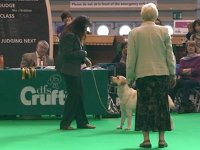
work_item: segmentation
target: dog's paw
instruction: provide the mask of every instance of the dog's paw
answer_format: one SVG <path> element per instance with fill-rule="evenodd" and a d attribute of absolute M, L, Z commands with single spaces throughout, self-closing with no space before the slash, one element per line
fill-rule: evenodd
<path fill-rule="evenodd" d="M 132 130 L 130 129 L 132 128 L 128 127 L 124 129 L 127 131 Z"/>
<path fill-rule="evenodd" d="M 115 129 L 123 129 L 123 127 L 121 126 L 119 126 Z"/>

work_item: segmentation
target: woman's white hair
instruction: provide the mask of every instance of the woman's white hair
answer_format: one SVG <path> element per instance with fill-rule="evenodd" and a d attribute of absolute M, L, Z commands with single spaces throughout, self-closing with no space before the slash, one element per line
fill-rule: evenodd
<path fill-rule="evenodd" d="M 143 5 L 143 6 L 141 10 L 141 16 L 144 21 L 155 21 L 158 17 L 158 10 L 155 4 L 151 3 L 150 3 Z"/>

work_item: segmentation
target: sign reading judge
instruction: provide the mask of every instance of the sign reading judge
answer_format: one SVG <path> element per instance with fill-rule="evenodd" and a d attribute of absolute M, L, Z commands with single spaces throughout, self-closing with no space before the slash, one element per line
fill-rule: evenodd
<path fill-rule="evenodd" d="M 0 3 L 0 52 L 4 57 L 4 62 L 6 67 L 19 67 L 22 55 L 27 52 L 31 52 L 35 51 L 37 42 L 39 40 L 46 40 L 50 45 L 50 49 L 52 49 L 50 31 L 53 31 L 49 28 L 52 28 L 51 22 L 50 7 L 49 0 L 1 0 Z"/>

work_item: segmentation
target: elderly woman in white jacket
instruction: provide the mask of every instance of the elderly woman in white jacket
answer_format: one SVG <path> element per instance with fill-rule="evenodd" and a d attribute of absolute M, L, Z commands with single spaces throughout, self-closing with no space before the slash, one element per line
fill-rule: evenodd
<path fill-rule="evenodd" d="M 144 141 L 140 145 L 140 147 L 151 148 L 151 143 L 149 137 L 149 131 L 154 131 L 159 132 L 159 136 L 158 147 L 161 148 L 168 147 L 164 135 L 165 131 L 171 131 L 170 120 L 170 116 L 168 100 L 168 90 L 169 86 L 174 86 L 175 82 L 175 59 L 172 48 L 171 38 L 166 27 L 157 25 L 154 23 L 158 16 L 158 11 L 155 4 L 150 3 L 143 6 L 141 10 L 141 15 L 143 22 L 141 26 L 133 29 L 129 34 L 128 39 L 127 66 L 127 72 L 126 76 L 129 84 L 136 80 L 136 85 L 138 93 L 138 98 L 135 121 L 135 131 L 142 131 L 144 137 Z"/>

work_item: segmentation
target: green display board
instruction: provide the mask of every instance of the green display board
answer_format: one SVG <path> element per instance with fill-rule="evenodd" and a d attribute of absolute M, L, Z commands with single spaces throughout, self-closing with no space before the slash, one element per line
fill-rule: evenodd
<path fill-rule="evenodd" d="M 8 70 L 0 70 L 0 85 L 1 83 L 0 90 L 0 115 L 41 115 L 62 114 L 63 110 L 63 106 L 67 96 L 67 92 L 65 89 L 65 85 L 60 74 L 55 71 L 57 70 L 36 70 L 36 78 L 32 79 L 26 79 L 22 80 L 22 73 L 21 69 L 10 69 Z M 84 102 L 87 114 L 95 114 L 99 115 L 103 114 L 107 114 L 108 102 L 108 70 L 82 70 L 82 77 L 84 96 Z"/>

